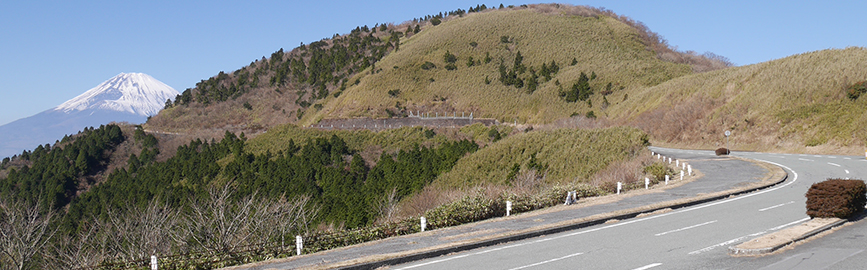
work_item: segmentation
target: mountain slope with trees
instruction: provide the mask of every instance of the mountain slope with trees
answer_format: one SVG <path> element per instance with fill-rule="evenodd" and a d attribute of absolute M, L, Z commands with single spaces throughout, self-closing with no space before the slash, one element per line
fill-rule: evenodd
<path fill-rule="evenodd" d="M 230 129 L 243 130 L 250 134 L 281 124 L 292 123 L 305 126 L 326 118 L 359 117 L 379 118 L 406 115 L 410 110 L 475 112 L 477 116 L 532 123 L 545 123 L 575 114 L 585 114 L 594 108 L 587 101 L 592 91 L 603 97 L 617 92 L 615 99 L 620 100 L 632 88 L 654 85 L 684 75 L 731 66 L 722 56 L 675 51 L 660 37 L 642 24 L 604 9 L 556 4 L 541 4 L 491 8 L 481 6 L 431 15 L 398 24 L 387 23 L 358 27 L 343 35 L 337 35 L 286 51 L 282 49 L 233 72 L 222 72 L 184 91 L 173 103 L 147 123 L 146 129 L 189 133 L 204 129 Z"/>

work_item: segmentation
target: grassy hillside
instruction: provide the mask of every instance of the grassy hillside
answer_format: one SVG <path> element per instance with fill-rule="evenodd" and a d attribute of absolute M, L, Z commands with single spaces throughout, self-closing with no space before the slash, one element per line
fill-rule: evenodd
<path fill-rule="evenodd" d="M 226 129 L 254 133 L 286 123 L 309 125 L 321 119 L 364 116 L 378 118 L 404 115 L 410 110 L 476 112 L 476 116 L 531 123 L 548 123 L 556 119 L 597 109 L 585 102 L 567 102 L 560 94 L 571 89 L 584 72 L 590 79 L 588 86 L 598 94 L 607 88 L 614 99 L 621 100 L 627 91 L 620 90 L 653 85 L 688 74 L 727 67 L 731 64 L 721 57 L 673 50 L 663 39 L 642 24 L 608 10 L 589 7 L 557 4 L 540 4 L 494 9 L 461 10 L 415 19 L 399 24 L 389 23 L 358 27 L 346 34 L 337 35 L 285 51 L 281 49 L 235 71 L 221 72 L 184 91 L 174 103 L 148 121 L 144 128 L 151 130 L 187 134 Z M 515 78 L 528 85 L 506 85 L 500 81 L 500 64 Z M 453 56 L 451 64 L 444 58 L 447 53 Z M 519 52 L 523 61 L 515 62 Z M 533 72 L 538 79 L 530 83 Z"/>
<path fill-rule="evenodd" d="M 607 115 L 623 124 L 637 125 L 647 131 L 660 143 L 710 148 L 724 144 L 723 130 L 733 130 L 730 142 L 734 149 L 769 150 L 804 152 L 843 152 L 851 154 L 861 154 L 867 138 L 863 131 L 867 129 L 867 101 L 863 97 L 853 100 L 847 97 L 846 88 L 857 82 L 867 80 L 867 49 L 853 47 L 805 53 L 763 63 L 680 77 L 658 85 L 631 92 L 628 100 L 606 111 Z"/>
<path fill-rule="evenodd" d="M 475 111 L 477 116 L 494 118 L 510 122 L 517 117 L 518 122 L 545 123 L 577 113 L 582 114 L 592 108 L 583 102 L 568 103 L 558 94 L 578 80 L 581 73 L 598 75 L 590 84 L 598 92 L 610 82 L 615 88 L 616 97 L 620 88 L 653 86 L 673 78 L 693 73 L 690 66 L 661 60 L 641 38 L 641 31 L 614 18 L 602 15 L 586 16 L 567 13 L 572 9 L 547 6 L 473 13 L 449 20 L 402 41 L 400 48 L 377 62 L 374 72 L 363 72 L 349 81 L 358 79 L 360 84 L 349 87 L 337 98 L 325 104 L 324 109 L 305 119 L 304 123 L 312 123 L 322 118 L 371 117 L 386 117 L 385 109 L 432 111 Z M 526 78 L 530 76 L 529 68 L 540 72 L 542 65 L 554 62 L 561 68 L 550 80 L 540 79 L 539 86 L 532 94 L 527 86 L 520 88 L 504 85 L 500 82 L 498 68 L 502 64 L 511 69 L 519 52 L 528 71 L 517 76 Z M 448 70 L 444 58 L 447 52 L 456 56 L 456 70 Z M 426 62 L 433 63 L 436 67 L 426 70 L 421 66 Z M 469 67 L 470 57 L 475 62 Z"/>
<path fill-rule="evenodd" d="M 647 135 L 638 129 L 625 127 L 602 129 L 559 129 L 548 131 L 537 131 L 513 135 L 478 151 L 460 160 L 451 171 L 440 176 L 434 183 L 442 186 L 461 187 L 474 186 L 483 184 L 508 185 L 518 176 L 532 170 L 541 175 L 546 173 L 545 180 L 549 184 L 561 184 L 573 182 L 589 182 L 594 174 L 617 162 L 634 159 L 648 146 Z"/>

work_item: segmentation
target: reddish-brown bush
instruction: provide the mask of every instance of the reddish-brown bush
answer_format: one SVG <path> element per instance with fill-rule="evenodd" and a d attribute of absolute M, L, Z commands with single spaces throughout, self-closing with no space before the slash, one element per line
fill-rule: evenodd
<path fill-rule="evenodd" d="M 806 206 L 808 215 L 812 218 L 827 218 L 832 217 L 843 218 L 847 218 L 864 210 L 867 199 L 867 186 L 863 180 L 857 180 L 828 179 L 828 180 L 813 184 L 805 195 L 807 198 Z"/>
<path fill-rule="evenodd" d="M 726 148 L 718 148 L 717 150 L 716 148 L 715 154 L 718 156 L 726 155 L 730 154 L 730 150 L 729 150 Z"/>

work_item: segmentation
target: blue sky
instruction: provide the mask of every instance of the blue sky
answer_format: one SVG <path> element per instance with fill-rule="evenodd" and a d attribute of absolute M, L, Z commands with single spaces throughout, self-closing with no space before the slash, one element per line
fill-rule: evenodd
<path fill-rule="evenodd" d="M 398 23 L 425 15 L 483 4 L 489 6 L 530 4 L 535 2 L 497 2 L 444 0 L 406 1 L 174 1 L 0 1 L 0 125 L 47 110 L 122 72 L 144 72 L 181 91 L 221 71 L 232 71 L 281 48 L 289 49 L 340 33 L 346 33 L 358 26 L 389 22 Z M 663 1 L 568 1 L 562 3 L 603 7 L 644 23 L 680 50 L 709 51 L 728 58 L 737 65 L 748 65 L 811 51 L 852 46 L 867 47 L 867 15 L 867 1 Z"/>

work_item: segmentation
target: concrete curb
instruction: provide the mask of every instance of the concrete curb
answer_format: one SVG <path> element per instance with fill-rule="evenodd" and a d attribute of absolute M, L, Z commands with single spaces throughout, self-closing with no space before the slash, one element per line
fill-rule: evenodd
<path fill-rule="evenodd" d="M 636 210 L 634 208 L 623 214 L 612 216 L 549 228 L 513 235 L 504 236 L 463 245 L 423 251 L 418 253 L 389 258 L 373 262 L 366 262 L 348 266 L 333 266 L 334 268 L 343 269 L 359 270 L 374 269 L 384 266 L 400 264 L 436 257 L 452 253 L 490 246 L 546 235 L 569 231 L 602 224 L 610 220 L 621 220 L 633 218 L 641 214 L 645 214 L 664 209 L 669 209 L 673 210 L 723 199 L 730 197 L 762 190 L 779 184 L 785 182 L 788 178 L 788 174 L 784 169 L 780 168 L 784 174 L 779 180 L 771 183 L 756 187 L 747 188 L 709 197 L 698 196 L 689 201 L 677 204 L 669 205 L 662 203 L 658 206 L 653 208 Z M 322 268 L 330 268 L 323 264 Z"/>
<path fill-rule="evenodd" d="M 841 219 L 836 221 L 814 229 L 794 238 L 783 243 L 768 247 L 752 249 L 740 248 L 736 247 L 741 244 L 729 247 L 729 252 L 731 255 L 735 255 L 756 256 L 771 253 L 779 249 L 810 237 L 819 233 L 830 229 L 838 226 L 848 221 L 845 219 Z"/>

